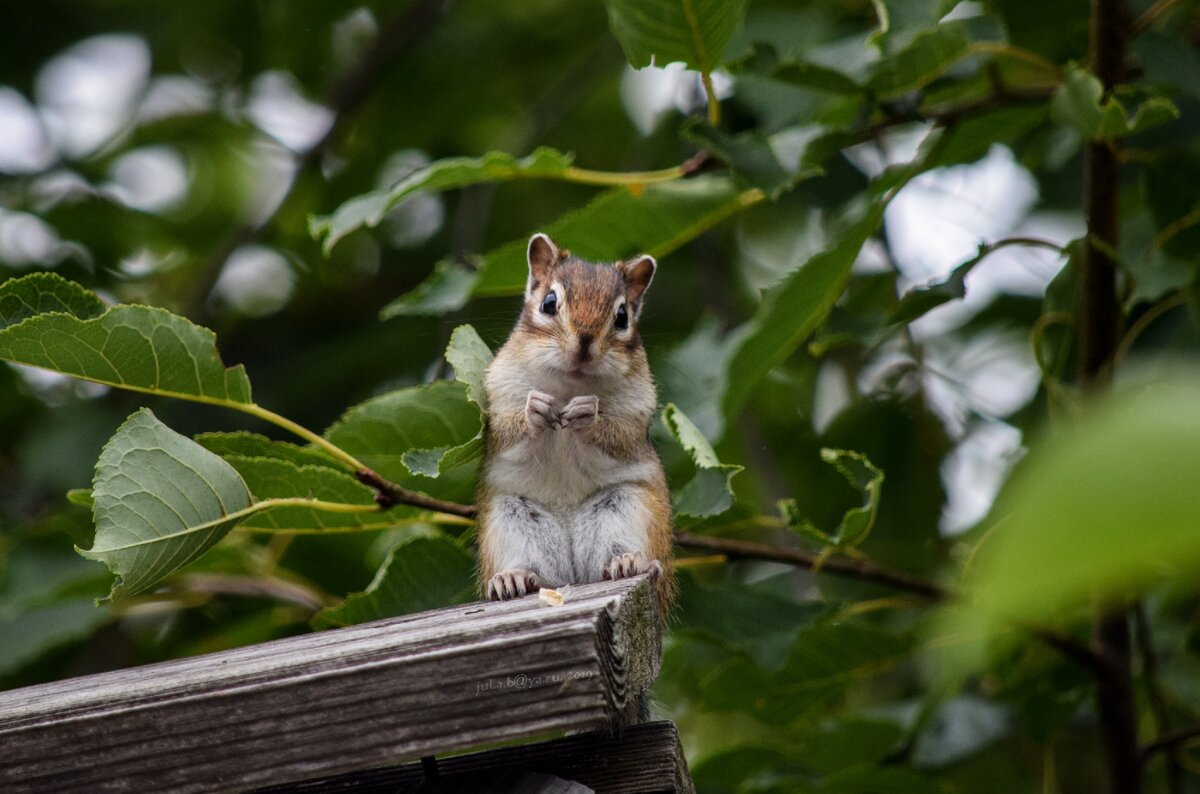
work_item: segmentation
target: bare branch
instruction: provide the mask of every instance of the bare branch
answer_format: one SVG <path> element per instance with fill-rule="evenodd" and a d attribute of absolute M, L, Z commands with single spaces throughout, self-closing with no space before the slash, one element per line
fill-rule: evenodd
<path fill-rule="evenodd" d="M 783 563 L 827 573 L 845 576 L 890 587 L 908 592 L 934 602 L 943 601 L 950 594 L 938 584 L 922 580 L 905 573 L 884 568 L 866 559 L 831 558 L 820 563 L 818 555 L 798 549 L 776 547 L 768 544 L 695 534 L 686 532 L 676 532 L 675 543 L 680 546 L 718 552 L 731 559 L 750 559 Z"/>
<path fill-rule="evenodd" d="M 476 507 L 438 499 L 403 487 L 387 480 L 370 468 L 362 468 L 355 473 L 358 480 L 377 491 L 376 502 L 384 509 L 400 504 L 408 505 L 467 518 L 474 518 L 476 514 Z"/>
<path fill-rule="evenodd" d="M 1173 749 L 1200 739 L 1200 723 L 1180 728 L 1160 736 L 1142 746 L 1141 755 L 1144 760 L 1156 752 Z"/>

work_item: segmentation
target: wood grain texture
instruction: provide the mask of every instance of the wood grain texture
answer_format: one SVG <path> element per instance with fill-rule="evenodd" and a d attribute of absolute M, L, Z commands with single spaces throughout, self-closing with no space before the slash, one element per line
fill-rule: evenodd
<path fill-rule="evenodd" d="M 631 707 L 657 675 L 661 652 L 657 605 L 645 576 L 618 582 L 562 588 L 566 601 L 562 607 L 540 607 L 536 596 L 503 603 L 478 603 L 271 642 L 239 649 L 0 693 L 0 791 L 232 791 L 306 779 L 516 740 L 549 737 L 566 731 L 606 729 L 637 711 Z"/>
<path fill-rule="evenodd" d="M 258 794 L 293 794 L 393 792 L 399 794 L 418 791 L 429 794 L 440 792 L 511 792 L 537 774 L 579 783 L 595 791 L 607 794 L 685 793 L 694 792 L 675 727 L 669 720 L 626 727 L 618 731 L 591 732 L 543 742 L 436 760 L 436 772 L 428 764 L 414 763 L 262 789 Z"/>

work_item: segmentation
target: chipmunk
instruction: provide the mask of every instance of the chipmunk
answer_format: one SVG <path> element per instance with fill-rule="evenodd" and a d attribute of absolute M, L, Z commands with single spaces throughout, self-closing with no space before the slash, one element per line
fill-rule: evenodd
<path fill-rule="evenodd" d="M 487 369 L 484 383 L 488 406 L 487 449 L 477 495 L 481 586 L 489 600 L 511 599 L 548 588 L 652 573 L 664 616 L 671 602 L 671 506 L 663 467 L 648 434 L 658 399 L 636 325 L 657 264 L 652 256 L 641 255 L 613 266 L 586 262 L 561 249 L 545 234 L 534 234 L 526 248 L 529 268 L 524 306 L 514 330 Z"/>

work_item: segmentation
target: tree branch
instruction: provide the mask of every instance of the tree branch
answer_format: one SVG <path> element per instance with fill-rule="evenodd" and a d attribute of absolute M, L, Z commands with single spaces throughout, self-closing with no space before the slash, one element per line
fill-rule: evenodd
<path fill-rule="evenodd" d="M 371 469 L 365 467 L 355 472 L 356 479 L 377 491 L 376 502 L 385 509 L 399 504 L 403 504 L 466 518 L 474 518 L 477 512 L 476 507 L 438 499 L 403 487 L 387 480 Z"/>
<path fill-rule="evenodd" d="M 1084 211 L 1088 231 L 1081 263 L 1077 368 L 1079 383 L 1087 395 L 1107 390 L 1112 376 L 1112 363 L 1121 333 L 1121 315 L 1117 292 L 1117 263 L 1111 253 L 1118 249 L 1120 176 L 1120 161 L 1115 141 L 1093 140 L 1087 142 L 1084 155 Z M 1132 642 L 1126 604 L 1102 604 L 1093 622 L 1093 644 L 1108 668 L 1108 674 L 1096 676 L 1096 698 L 1100 732 L 1109 774 L 1109 789 L 1112 794 L 1140 794 L 1142 787 L 1142 766 L 1138 740 L 1138 716 L 1132 677 Z M 1109 94 L 1123 76 L 1129 25 L 1123 0 L 1091 0 L 1089 43 L 1089 64 Z"/>
<path fill-rule="evenodd" d="M 1139 602 L 1134 605 L 1133 613 L 1134 623 L 1134 635 L 1139 655 L 1142 662 L 1142 673 L 1149 702 L 1160 738 L 1172 732 L 1169 708 L 1160 685 L 1158 658 L 1154 645 L 1148 616 L 1143 605 Z M 1167 754 L 1166 765 L 1167 787 L 1169 794 L 1184 794 L 1183 768 L 1179 761 L 1177 748 L 1170 747 L 1165 749 Z M 1145 760 L 1143 750 L 1143 765 Z"/>
<path fill-rule="evenodd" d="M 1157 752 L 1174 749 L 1182 745 L 1190 743 L 1195 740 L 1200 740 L 1200 724 L 1196 724 L 1177 729 L 1162 735 L 1142 746 L 1141 751 L 1141 757 L 1145 759 Z"/>
<path fill-rule="evenodd" d="M 682 532 L 677 532 L 673 538 L 678 546 L 718 552 L 731 559 L 749 559 L 783 563 L 827 573 L 845 576 L 890 587 L 914 594 L 933 602 L 945 600 L 950 594 L 938 584 L 917 578 L 905 573 L 881 567 L 865 559 L 834 558 L 819 562 L 820 555 L 798 549 L 784 548 L 754 542 Z"/>
<path fill-rule="evenodd" d="M 949 127 L 965 119 L 992 110 L 1017 104 L 1034 104 L 1047 101 L 1054 96 L 1058 87 L 1024 89 L 1010 88 L 998 84 L 990 95 L 977 100 L 938 108 L 923 112 L 918 109 L 913 109 L 906 112 L 896 112 L 887 106 L 882 107 L 889 117 L 870 126 L 866 132 L 865 138 L 872 137 L 879 132 L 898 124 L 923 122 L 945 127 Z"/>

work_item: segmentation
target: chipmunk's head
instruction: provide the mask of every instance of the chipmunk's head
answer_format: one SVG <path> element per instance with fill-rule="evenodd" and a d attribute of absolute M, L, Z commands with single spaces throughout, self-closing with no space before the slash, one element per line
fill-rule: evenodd
<path fill-rule="evenodd" d="M 531 362 L 576 378 L 603 378 L 623 375 L 629 370 L 642 346 L 637 327 L 645 293 L 657 268 L 654 258 L 645 254 L 612 265 L 587 263 L 560 249 L 547 235 L 538 233 L 528 243 L 529 275 L 525 292 L 525 304 L 518 326 L 532 344 Z"/>

